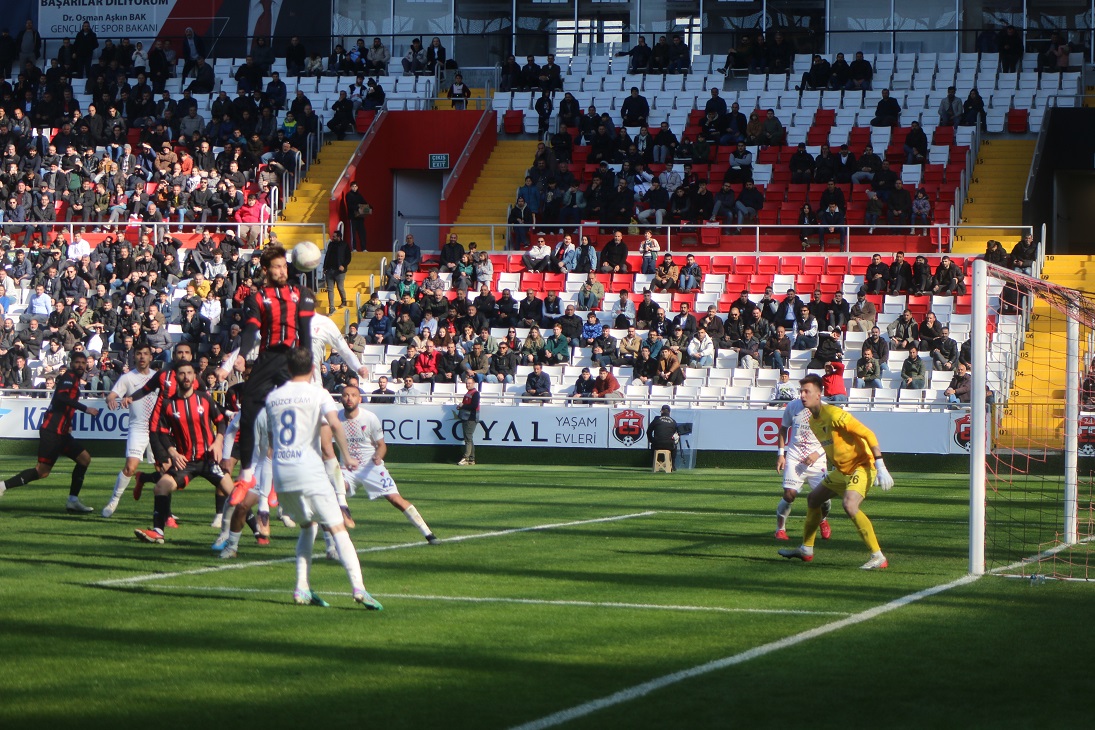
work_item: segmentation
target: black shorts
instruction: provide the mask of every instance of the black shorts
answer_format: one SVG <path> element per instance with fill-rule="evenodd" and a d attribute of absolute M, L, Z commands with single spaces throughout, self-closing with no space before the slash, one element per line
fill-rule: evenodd
<path fill-rule="evenodd" d="M 215 486 L 220 486 L 224 473 L 217 462 L 210 456 L 203 459 L 190 461 L 180 470 L 173 465 L 165 474 L 175 480 L 178 489 L 184 489 L 193 478 L 201 476 Z"/>
<path fill-rule="evenodd" d="M 266 398 L 272 390 L 284 384 L 290 380 L 290 375 L 288 370 L 287 359 L 290 348 L 278 348 L 264 351 L 259 355 L 243 388 L 241 408 L 247 405 L 255 407 L 260 410 L 265 403 Z"/>
<path fill-rule="evenodd" d="M 61 455 L 74 461 L 86 448 L 70 434 L 58 434 L 43 430 L 39 430 L 38 463 L 53 466 Z"/>

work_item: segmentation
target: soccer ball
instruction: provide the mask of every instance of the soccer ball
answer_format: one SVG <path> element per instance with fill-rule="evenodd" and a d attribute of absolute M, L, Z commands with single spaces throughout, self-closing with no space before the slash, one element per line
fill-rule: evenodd
<path fill-rule="evenodd" d="M 310 241 L 303 241 L 296 244 L 292 250 L 292 264 L 299 270 L 303 272 L 309 272 L 313 271 L 320 265 L 322 254 L 316 244 Z"/>

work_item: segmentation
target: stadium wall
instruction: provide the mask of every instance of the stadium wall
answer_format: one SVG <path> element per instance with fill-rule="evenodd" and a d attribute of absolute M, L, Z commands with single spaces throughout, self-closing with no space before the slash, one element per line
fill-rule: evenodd
<path fill-rule="evenodd" d="M 461 156 L 480 118 L 479 114 L 453 110 L 440 110 L 425 112 L 387 112 L 374 135 L 367 139 L 358 163 L 348 170 L 348 177 L 358 182 L 361 193 L 373 208 L 373 214 L 366 218 L 367 250 L 378 252 L 390 252 L 393 239 L 402 233 L 393 229 L 394 170 L 428 170 L 430 154 L 447 154 L 453 163 Z M 473 183 L 481 165 L 467 164 L 463 170 Z M 434 241 L 420 241 L 424 250 L 439 248 Z M 330 225 L 337 228 L 339 212 L 332 210 Z"/>
<path fill-rule="evenodd" d="M 1033 172 L 1033 180 L 1028 181 L 1030 196 L 1023 204 L 1023 222 L 1027 225 L 1037 225 L 1043 221 L 1056 221 L 1056 214 L 1054 196 L 1056 179 L 1059 172 L 1076 171 L 1092 171 L 1095 155 L 1095 135 L 1091 134 L 1095 126 L 1095 108 L 1079 108 L 1054 107 L 1049 112 L 1041 132 L 1039 156 Z M 1046 245 L 1046 253 L 1062 255 L 1091 253 L 1089 246 L 1082 250 L 1072 250 L 1067 245 L 1057 246 L 1055 232 L 1051 230 Z"/>

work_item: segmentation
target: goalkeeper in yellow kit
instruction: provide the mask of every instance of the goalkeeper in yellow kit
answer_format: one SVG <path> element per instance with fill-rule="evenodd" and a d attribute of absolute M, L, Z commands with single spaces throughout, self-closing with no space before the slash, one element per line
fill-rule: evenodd
<path fill-rule="evenodd" d="M 876 436 L 850 414 L 840 408 L 822 403 L 822 382 L 819 376 L 811 374 L 800 380 L 800 397 L 803 404 L 811 413 L 810 426 L 825 451 L 830 469 L 823 481 L 809 495 L 803 542 L 799 548 L 778 550 L 784 558 L 795 558 L 808 562 L 813 560 L 813 548 L 822 518 L 822 503 L 840 495 L 843 506 L 871 553 L 871 559 L 860 568 L 866 570 L 885 569 L 888 563 L 879 546 L 871 520 L 859 509 L 872 484 L 888 491 L 895 483 L 885 466 Z"/>

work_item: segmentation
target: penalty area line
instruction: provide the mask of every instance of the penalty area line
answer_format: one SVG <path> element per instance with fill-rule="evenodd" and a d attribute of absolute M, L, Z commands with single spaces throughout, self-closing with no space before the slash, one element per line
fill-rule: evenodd
<path fill-rule="evenodd" d="M 185 576 L 192 576 L 278 564 L 295 562 L 296 557 L 287 557 L 260 561 L 252 561 L 240 563 L 228 562 L 220 565 L 183 571 L 144 574 L 130 577 L 104 580 L 90 583 L 93 587 L 118 587 Z M 614 516 L 558 523 L 550 523 L 519 528 L 456 536 L 442 539 L 442 544 L 497 537 L 532 532 L 612 522 L 654 515 L 658 513 L 653 510 Z M 358 554 L 373 553 L 399 549 L 428 547 L 427 543 L 420 541 L 357 549 Z"/>
<path fill-rule="evenodd" d="M 590 701 L 514 727 L 512 730 L 545 730 L 589 715 L 600 710 L 629 702 L 666 687 L 700 676 L 749 661 L 794 646 L 835 631 L 862 623 L 915 602 L 976 581 L 980 576 L 968 575 L 956 580 L 919 591 L 830 623 L 762 645 L 734 655 L 659 677 L 595 700 Z"/>
<path fill-rule="evenodd" d="M 799 610 L 793 609 L 734 608 L 710 606 L 647 604 L 620 602 L 605 602 L 497 597 L 422 595 L 395 593 L 373 593 L 374 597 L 385 599 L 474 603 L 490 603 L 588 608 L 600 608 L 712 613 L 837 616 L 849 616 L 849 612 Z M 146 584 L 149 588 L 188 591 L 252 594 L 289 594 L 289 590 L 237 587 L 168 585 L 151 582 Z M 352 593 L 323 591 L 324 595 L 351 597 Z"/>

